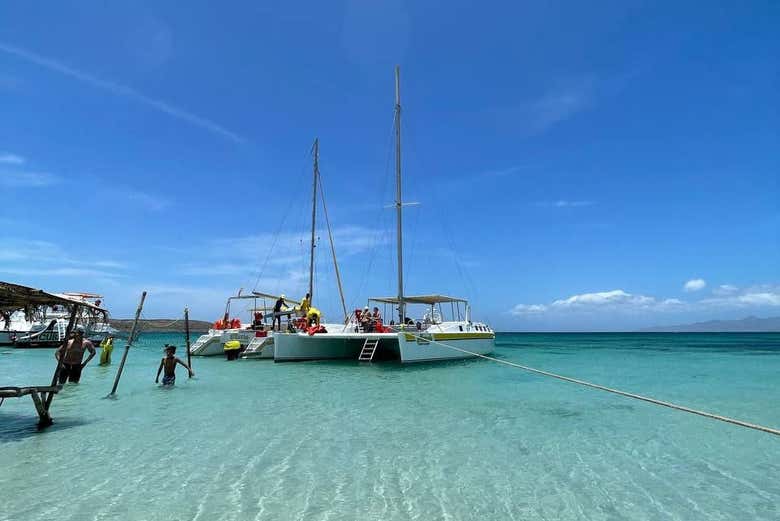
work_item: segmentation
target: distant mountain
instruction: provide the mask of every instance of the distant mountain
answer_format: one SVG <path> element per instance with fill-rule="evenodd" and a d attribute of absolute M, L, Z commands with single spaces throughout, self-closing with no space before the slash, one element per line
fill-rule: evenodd
<path fill-rule="evenodd" d="M 144 332 L 168 332 L 183 333 L 185 328 L 183 319 L 140 319 L 139 324 L 140 330 Z M 124 333 L 129 333 L 132 327 L 133 319 L 120 319 L 110 318 L 110 325 L 115 328 Z M 190 332 L 206 332 L 210 328 L 212 324 L 204 321 L 190 320 Z"/>
<path fill-rule="evenodd" d="M 759 318 L 754 316 L 750 316 L 745 318 L 736 320 L 714 320 L 689 324 L 667 326 L 663 326 L 641 329 L 642 332 L 780 332 L 780 317 Z"/>

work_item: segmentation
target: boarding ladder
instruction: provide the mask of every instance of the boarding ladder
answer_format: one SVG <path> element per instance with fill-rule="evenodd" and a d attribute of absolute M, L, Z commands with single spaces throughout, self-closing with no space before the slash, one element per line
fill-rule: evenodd
<path fill-rule="evenodd" d="M 269 345 L 271 345 L 272 337 L 267 336 L 265 337 L 255 337 L 251 340 L 242 354 L 240 358 L 258 358 L 262 357 L 264 349 Z"/>
<path fill-rule="evenodd" d="M 67 332 L 67 326 L 65 321 L 61 320 L 57 320 L 56 323 L 56 327 L 58 335 L 58 340 L 60 341 L 64 341 L 66 340 Z"/>
<path fill-rule="evenodd" d="M 358 359 L 359 361 L 370 362 L 373 358 L 377 347 L 379 343 L 379 339 L 366 338 L 363 345 Z"/>

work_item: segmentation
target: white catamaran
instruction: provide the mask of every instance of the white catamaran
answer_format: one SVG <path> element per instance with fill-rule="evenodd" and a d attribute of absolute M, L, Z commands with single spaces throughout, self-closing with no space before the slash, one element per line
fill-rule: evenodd
<path fill-rule="evenodd" d="M 401 142 L 400 71 L 396 66 L 395 75 L 396 194 L 398 290 L 397 296 L 371 299 L 369 301 L 397 308 L 399 323 L 386 326 L 380 322 L 371 323 L 361 322 L 358 311 L 353 315 L 346 325 L 329 326 L 324 333 L 309 334 L 305 332 L 277 334 L 275 338 L 274 361 L 290 361 L 336 359 L 355 359 L 363 361 L 371 361 L 375 359 L 395 359 L 404 362 L 419 362 L 471 358 L 478 354 L 486 354 L 493 351 L 495 334 L 491 328 L 484 323 L 472 321 L 470 306 L 466 300 L 442 295 L 428 295 L 408 296 L 404 294 L 403 272 Z M 420 305 L 427 307 L 429 311 L 418 320 L 408 319 L 407 306 Z M 452 315 L 444 319 L 442 304 L 450 304 Z"/>
<path fill-rule="evenodd" d="M 215 356 L 224 355 L 227 342 L 238 342 L 241 359 L 273 359 L 275 355 L 275 339 L 280 333 L 273 330 L 273 316 L 277 315 L 287 323 L 281 329 L 293 329 L 297 326 L 303 329 L 304 317 L 298 317 L 300 302 L 280 296 L 254 291 L 250 294 L 233 296 L 228 298 L 223 319 L 216 322 L 208 332 L 197 339 L 190 349 L 191 354 L 197 356 Z M 312 147 L 313 163 L 313 178 L 311 232 L 308 292 L 312 303 L 314 295 L 314 256 L 316 236 L 317 194 L 321 197 L 340 294 L 342 306 L 346 316 L 346 309 L 330 226 L 319 171 L 319 142 L 316 138 Z M 237 318 L 229 318 L 232 301 L 254 299 L 254 305 L 251 309 L 252 319 L 250 323 L 243 323 Z M 281 297 L 288 309 L 277 313 L 268 304 L 268 300 L 273 303 Z M 327 328 L 344 327 L 340 324 L 322 324 Z M 258 301 L 263 305 L 259 308 Z"/>

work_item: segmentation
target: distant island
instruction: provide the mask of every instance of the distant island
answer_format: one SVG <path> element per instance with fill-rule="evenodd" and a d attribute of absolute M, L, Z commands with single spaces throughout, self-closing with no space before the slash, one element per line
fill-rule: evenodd
<path fill-rule="evenodd" d="M 742 319 L 732 320 L 713 320 L 688 324 L 665 326 L 660 326 L 642 329 L 641 332 L 780 332 L 780 317 L 759 318 L 754 316 L 750 316 Z"/>
<path fill-rule="evenodd" d="M 143 332 L 161 332 L 184 333 L 185 329 L 184 319 L 140 319 L 139 326 Z M 129 333 L 132 327 L 133 319 L 122 319 L 110 318 L 110 325 L 123 333 Z M 190 320 L 190 333 L 200 333 L 208 331 L 212 324 L 206 321 Z"/>

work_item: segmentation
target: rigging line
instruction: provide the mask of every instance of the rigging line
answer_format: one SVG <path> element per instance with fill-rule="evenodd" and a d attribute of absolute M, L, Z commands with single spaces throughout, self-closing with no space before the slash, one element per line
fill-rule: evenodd
<path fill-rule="evenodd" d="M 297 194 L 297 190 L 291 190 L 291 195 L 288 201 L 288 204 L 285 210 L 281 221 L 273 236 L 271 247 L 269 249 L 263 264 L 257 275 L 255 282 L 253 286 L 253 290 L 256 290 L 262 276 L 267 266 L 271 256 L 278 241 L 279 236 L 292 207 Z M 301 167 L 301 172 L 303 171 L 304 167 Z M 302 175 L 299 171 L 299 177 Z"/>
<path fill-rule="evenodd" d="M 458 251 L 455 247 L 455 243 L 453 239 L 454 234 L 445 214 L 444 219 L 439 220 L 446 241 L 455 264 L 456 269 L 460 278 L 466 286 L 466 289 L 472 296 L 471 300 L 478 303 L 480 299 L 471 275 L 458 259 Z M 414 131 L 411 127 L 404 126 L 404 131 L 410 144 L 412 151 L 412 155 L 419 164 L 419 167 L 426 172 L 433 171 L 425 167 L 416 139 L 416 135 Z M 430 190 L 430 195 L 433 200 L 433 208 L 442 208 L 441 201 L 437 195 L 437 190 Z"/>
<path fill-rule="evenodd" d="M 345 320 L 348 318 L 348 314 L 344 297 L 341 277 L 336 256 L 336 252 L 326 204 L 323 185 L 320 172 L 317 178 L 322 203 L 322 207 L 326 223 L 332 256 L 334 264 L 334 270 Z"/>
<path fill-rule="evenodd" d="M 386 143 L 386 152 L 384 175 L 380 187 L 381 192 L 379 208 L 377 210 L 377 218 L 373 221 L 380 224 L 373 236 L 373 242 L 370 251 L 369 263 L 361 278 L 355 298 L 359 299 L 368 281 L 374 261 L 376 257 L 379 243 L 384 241 L 388 235 L 388 226 L 386 222 L 383 218 L 385 214 L 385 197 L 387 193 L 390 177 L 390 167 L 393 150 L 392 142 L 394 137 L 395 123 L 395 114 L 393 114 L 392 120 Z M 354 309 L 359 302 L 353 302 L 352 306 Z"/>
<path fill-rule="evenodd" d="M 615 394 L 696 415 L 775 435 L 780 436 L 780 430 L 720 415 L 649 397 L 616 389 L 586 381 L 565 376 L 509 361 L 481 354 L 409 333 L 404 333 L 418 339 L 467 354 L 541 375 Z"/>

